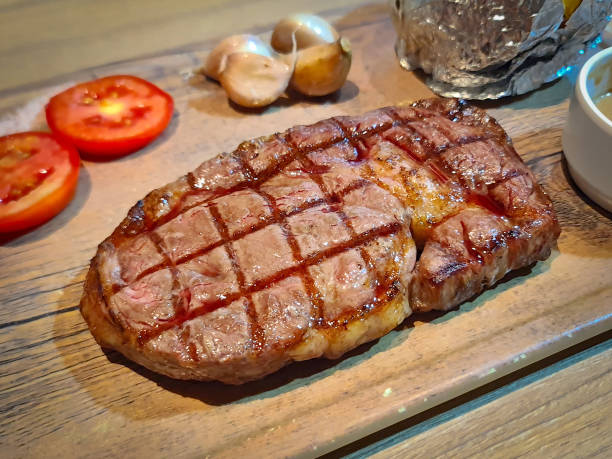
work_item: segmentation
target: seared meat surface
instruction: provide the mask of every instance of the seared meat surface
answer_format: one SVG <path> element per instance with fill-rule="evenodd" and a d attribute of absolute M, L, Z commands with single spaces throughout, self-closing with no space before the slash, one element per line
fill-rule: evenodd
<path fill-rule="evenodd" d="M 293 361 L 323 356 L 334 358 L 393 329 L 413 311 L 448 310 L 498 281 L 509 271 L 548 257 L 560 231 L 551 203 L 515 151 L 503 129 L 483 111 L 456 100 L 429 99 L 408 106 L 384 108 L 355 117 L 338 117 L 242 143 L 234 152 L 214 157 L 177 181 L 156 190 L 134 206 L 119 227 L 99 247 L 88 274 L 80 309 L 98 342 L 155 371 L 181 379 L 216 380 L 236 384 L 259 378 Z"/>

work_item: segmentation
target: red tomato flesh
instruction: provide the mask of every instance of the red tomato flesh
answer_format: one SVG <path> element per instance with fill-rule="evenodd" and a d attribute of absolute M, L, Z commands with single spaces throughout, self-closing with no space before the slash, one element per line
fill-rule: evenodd
<path fill-rule="evenodd" d="M 48 220 L 60 212 L 72 199 L 77 185 L 79 166 L 79 155 L 75 148 L 50 134 L 41 132 L 26 132 L 0 137 L 0 233 L 19 231 L 36 226 Z"/>
<path fill-rule="evenodd" d="M 76 85 L 51 98 L 45 109 L 47 122 L 53 132 L 75 145 L 80 152 L 94 156 L 117 156 L 127 154 L 144 147 L 157 137 L 169 124 L 173 111 L 173 101 L 170 95 L 151 83 L 137 77 L 119 74 Z"/>

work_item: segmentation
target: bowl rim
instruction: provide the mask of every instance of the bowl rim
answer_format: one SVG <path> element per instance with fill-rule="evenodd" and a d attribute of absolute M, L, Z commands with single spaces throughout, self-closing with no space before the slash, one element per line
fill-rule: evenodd
<path fill-rule="evenodd" d="M 587 91 L 587 81 L 588 77 L 594 68 L 604 59 L 608 57 L 612 58 L 612 47 L 600 51 L 588 59 L 580 71 L 576 88 L 578 99 L 584 110 L 588 115 L 599 127 L 612 135 L 612 121 L 603 114 L 597 107 Z"/>

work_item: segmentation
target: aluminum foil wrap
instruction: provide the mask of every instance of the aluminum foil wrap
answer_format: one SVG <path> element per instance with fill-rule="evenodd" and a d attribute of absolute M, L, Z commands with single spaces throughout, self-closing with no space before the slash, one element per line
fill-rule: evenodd
<path fill-rule="evenodd" d="M 495 99 L 506 96 L 523 94 L 560 77 L 594 53 L 600 40 L 599 34 L 610 20 L 612 12 L 612 0 L 584 0 L 565 22 L 563 0 L 391 0 L 394 22 L 398 35 L 395 48 L 402 67 L 411 70 L 420 68 L 428 74 L 426 82 L 433 91 L 443 96 L 476 99 Z"/>

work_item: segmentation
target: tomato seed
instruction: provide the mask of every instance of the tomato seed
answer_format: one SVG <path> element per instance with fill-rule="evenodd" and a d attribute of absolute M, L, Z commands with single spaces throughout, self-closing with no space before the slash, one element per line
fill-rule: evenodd
<path fill-rule="evenodd" d="M 0 205 L 9 203 L 7 202 L 15 201 L 25 196 L 42 184 L 44 180 L 54 172 L 54 168 L 51 167 L 47 169 L 40 169 L 33 178 L 32 176 L 26 180 L 16 184 L 11 185 L 8 190 L 5 197 L 0 196 Z"/>

